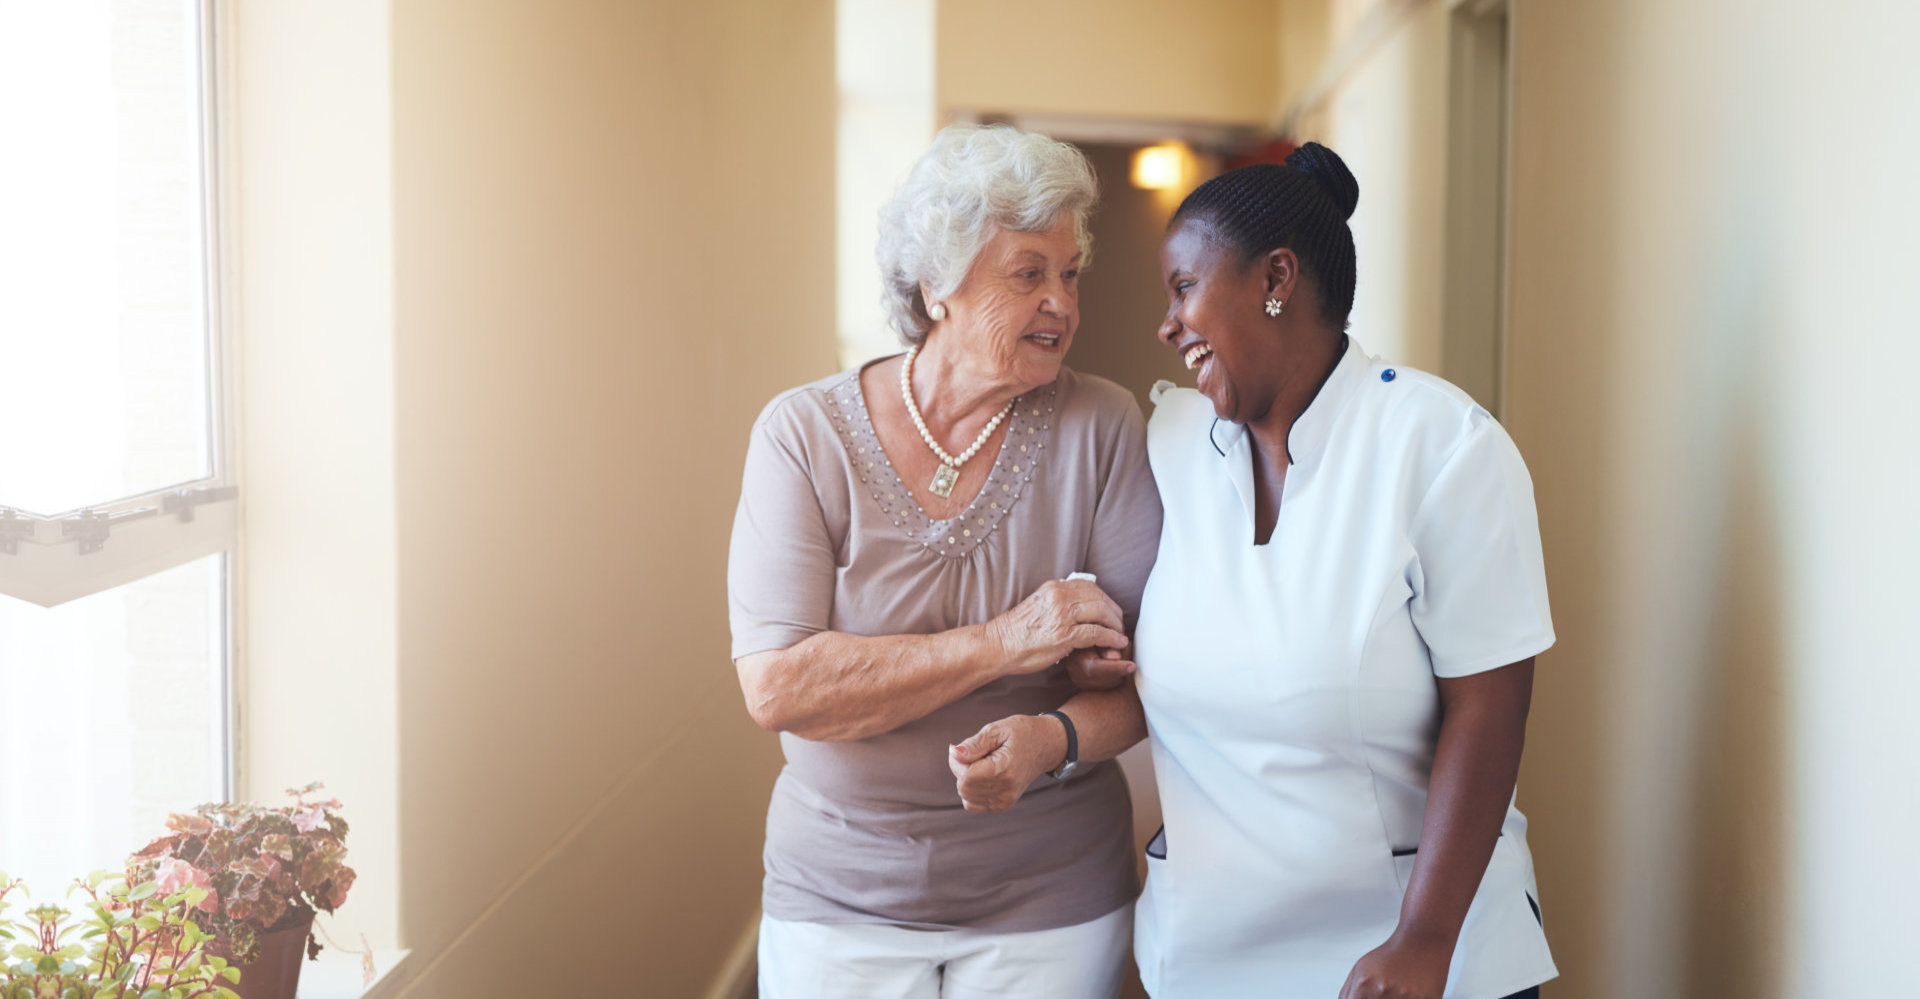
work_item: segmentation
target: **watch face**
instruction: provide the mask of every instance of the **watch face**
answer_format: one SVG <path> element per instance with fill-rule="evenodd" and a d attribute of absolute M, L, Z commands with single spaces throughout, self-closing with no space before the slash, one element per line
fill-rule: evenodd
<path fill-rule="evenodd" d="M 1076 760 L 1067 762 L 1051 775 L 1057 780 L 1065 780 L 1075 772 L 1078 768 L 1078 762 Z"/>

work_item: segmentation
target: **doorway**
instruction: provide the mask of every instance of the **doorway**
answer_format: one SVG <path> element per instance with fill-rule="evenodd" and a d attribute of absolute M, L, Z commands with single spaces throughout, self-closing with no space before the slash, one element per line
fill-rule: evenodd
<path fill-rule="evenodd" d="M 1505 374 L 1505 278 L 1509 73 L 1508 46 L 1509 0 L 1481 0 L 1459 4 L 1450 14 L 1449 37 L 1444 276 L 1441 375 L 1467 393 L 1497 418 L 1501 416 Z"/>

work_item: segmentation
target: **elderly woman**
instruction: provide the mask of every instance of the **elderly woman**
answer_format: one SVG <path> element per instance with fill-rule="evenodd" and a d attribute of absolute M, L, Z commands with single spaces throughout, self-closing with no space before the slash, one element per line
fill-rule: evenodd
<path fill-rule="evenodd" d="M 1145 457 L 1143 419 L 1127 391 L 1062 366 L 1078 328 L 1077 277 L 1090 249 L 1085 221 L 1097 198 L 1091 167 L 1071 146 L 1005 127 L 944 129 L 881 215 L 879 255 L 892 321 L 909 350 L 777 395 L 753 426 L 728 564 L 733 656 L 750 714 L 780 735 L 786 760 L 769 805 L 759 962 L 763 997 L 1112 996 L 1119 986 L 1135 893 L 1127 787 L 1110 757 L 1136 738 L 1138 707 L 1123 649 L 1158 542 L 1161 509 Z"/>

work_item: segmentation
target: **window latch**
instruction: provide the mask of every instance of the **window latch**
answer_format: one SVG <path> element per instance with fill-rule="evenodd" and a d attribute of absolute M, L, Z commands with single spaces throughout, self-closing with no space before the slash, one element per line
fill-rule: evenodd
<path fill-rule="evenodd" d="M 61 521 L 63 537 L 77 539 L 80 554 L 89 554 L 102 549 L 110 533 L 111 515 L 88 509 Z"/>
<path fill-rule="evenodd" d="M 17 555 L 19 551 L 19 543 L 23 540 L 31 540 L 35 534 L 37 518 L 25 516 L 10 508 L 0 508 L 0 554 Z"/>
<path fill-rule="evenodd" d="M 114 525 L 155 516 L 160 512 L 156 507 L 144 507 L 116 514 L 85 508 L 73 516 L 60 519 L 63 537 L 78 541 L 78 553 L 82 555 L 96 553 L 104 547 Z"/>

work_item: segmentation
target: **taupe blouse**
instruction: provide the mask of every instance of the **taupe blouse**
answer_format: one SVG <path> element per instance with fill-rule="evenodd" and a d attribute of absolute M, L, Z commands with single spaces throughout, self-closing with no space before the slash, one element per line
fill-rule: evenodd
<path fill-rule="evenodd" d="M 1112 383 L 1063 368 L 1056 382 L 1019 397 L 985 488 L 959 516 L 935 522 L 922 512 L 881 451 L 854 371 L 782 393 L 766 406 L 752 432 L 732 538 L 728 573 L 733 657 L 784 649 L 824 630 L 861 635 L 928 634 L 985 622 L 1013 607 L 1047 581 L 1085 570 L 1123 607 L 1130 628 L 1160 539 L 1161 508 L 1144 447 L 1144 420 L 1131 394 Z M 946 763 L 948 747 L 1002 716 L 1057 708 L 1077 692 L 1059 665 L 1037 674 L 1002 678 L 915 722 L 858 742 L 814 742 L 782 733 L 786 762 L 768 813 L 763 904 L 766 914 L 783 920 L 1024 931 L 1073 925 L 1111 913 L 1136 895 L 1128 791 L 1115 763 L 1096 764 L 1062 782 L 1044 776 L 1005 814 L 964 812 Z"/>

